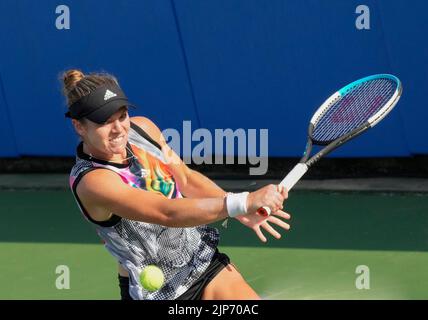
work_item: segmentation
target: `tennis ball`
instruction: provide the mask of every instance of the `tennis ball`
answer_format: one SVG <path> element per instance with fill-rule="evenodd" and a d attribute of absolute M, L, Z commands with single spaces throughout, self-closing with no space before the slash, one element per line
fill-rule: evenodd
<path fill-rule="evenodd" d="M 148 266 L 144 268 L 140 274 L 140 282 L 143 287 L 147 290 L 151 292 L 157 291 L 158 290 L 163 286 L 164 282 L 164 275 L 161 269 L 154 265 L 148 265 Z"/>

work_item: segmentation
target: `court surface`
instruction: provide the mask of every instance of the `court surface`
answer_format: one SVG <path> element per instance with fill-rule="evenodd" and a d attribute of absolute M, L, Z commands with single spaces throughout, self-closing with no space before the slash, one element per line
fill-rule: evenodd
<path fill-rule="evenodd" d="M 294 191 L 286 204 L 286 210 L 292 214 L 292 229 L 279 240 L 270 238 L 266 244 L 261 243 L 253 232 L 233 220 L 226 230 L 217 223 L 221 232 L 220 249 L 228 254 L 251 285 L 263 298 L 270 299 L 428 299 L 428 218 L 428 194 L 420 193 L 326 192 Z M 101 244 L 94 230 L 80 215 L 70 192 L 39 190 L 21 191 L 0 191 L 0 201 L 3 221 L 0 225 L 0 246 L 2 269 L 0 276 L 0 299 L 119 299 L 116 277 L 116 264 Z M 56 267 L 64 264 L 70 269 L 70 289 L 57 290 L 55 283 L 58 276 Z M 369 289 L 357 289 L 355 283 L 359 274 L 355 273 L 358 266 L 367 266 L 369 271 Z"/>

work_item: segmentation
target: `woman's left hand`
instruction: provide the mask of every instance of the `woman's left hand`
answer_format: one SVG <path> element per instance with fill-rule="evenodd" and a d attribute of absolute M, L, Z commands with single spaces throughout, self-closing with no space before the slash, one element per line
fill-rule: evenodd
<path fill-rule="evenodd" d="M 240 215 L 234 218 L 243 224 L 253 230 L 262 242 L 268 241 L 260 229 L 262 228 L 268 232 L 277 239 L 281 239 L 281 234 L 274 229 L 269 223 L 273 223 L 287 231 L 290 229 L 290 224 L 286 223 L 277 217 L 279 217 L 288 220 L 291 218 L 290 214 L 280 210 L 277 211 L 266 217 L 262 216 L 257 213 L 253 213 L 245 215 Z"/>

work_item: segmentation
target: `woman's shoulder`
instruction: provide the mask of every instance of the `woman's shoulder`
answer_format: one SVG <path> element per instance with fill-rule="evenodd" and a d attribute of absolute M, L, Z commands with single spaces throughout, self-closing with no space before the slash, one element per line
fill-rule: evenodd
<path fill-rule="evenodd" d="M 104 168 L 98 168 L 89 172 L 82 177 L 79 182 L 75 187 L 75 191 L 80 199 L 86 205 L 90 205 L 94 204 L 94 198 L 99 200 L 98 204 L 107 201 L 107 199 L 113 199 L 118 192 L 122 189 L 124 185 L 122 179 L 118 174 L 111 170 Z"/>
<path fill-rule="evenodd" d="M 130 121 L 139 127 L 143 130 L 155 141 L 161 146 L 165 144 L 165 140 L 162 134 L 162 133 L 155 123 L 149 119 L 150 118 L 139 116 L 135 116 L 137 117 L 132 117 L 131 116 Z"/>

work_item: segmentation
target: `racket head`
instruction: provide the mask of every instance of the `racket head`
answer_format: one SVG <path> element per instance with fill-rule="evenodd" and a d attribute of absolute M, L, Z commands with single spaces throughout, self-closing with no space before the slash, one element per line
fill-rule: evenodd
<path fill-rule="evenodd" d="M 355 81 L 347 85 L 332 95 L 320 106 L 311 119 L 309 129 L 309 136 L 313 144 L 320 145 L 327 145 L 336 140 L 346 137 L 352 138 L 355 132 L 360 133 L 369 128 L 374 126 L 386 116 L 394 107 L 401 96 L 402 90 L 401 82 L 396 76 L 388 74 L 376 74 Z"/>

